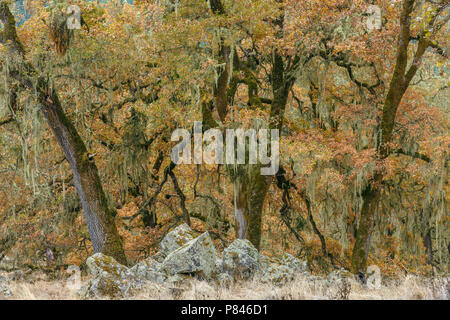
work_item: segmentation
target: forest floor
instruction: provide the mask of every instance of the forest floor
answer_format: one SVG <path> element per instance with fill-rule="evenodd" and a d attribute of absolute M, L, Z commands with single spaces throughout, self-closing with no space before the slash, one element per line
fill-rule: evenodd
<path fill-rule="evenodd" d="M 170 300 L 174 299 L 215 300 L 253 299 L 258 300 L 320 300 L 324 299 L 361 300 L 419 300 L 423 299 L 430 300 L 448 300 L 450 295 L 450 278 L 426 278 L 409 275 L 392 281 L 388 284 L 384 283 L 377 290 L 355 282 L 345 286 L 340 283 L 327 284 L 326 281 L 312 281 L 300 276 L 293 281 L 282 286 L 272 284 L 262 283 L 256 280 L 239 282 L 228 288 L 221 287 L 204 281 L 191 280 L 187 286 L 182 289 L 175 289 L 162 285 L 150 283 L 137 293 L 126 298 L 129 299 L 157 299 Z M 0 299 L 41 300 L 67 300 L 79 299 L 76 292 L 78 288 L 64 280 L 43 280 L 38 277 L 34 280 L 20 281 L 10 281 L 9 285 L 12 295 L 8 297 L 0 296 Z"/>

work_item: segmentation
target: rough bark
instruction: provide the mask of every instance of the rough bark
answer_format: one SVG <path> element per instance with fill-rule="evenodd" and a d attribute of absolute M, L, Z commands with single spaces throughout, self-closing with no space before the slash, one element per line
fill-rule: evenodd
<path fill-rule="evenodd" d="M 415 0 L 404 0 L 402 4 L 402 8 L 400 16 L 400 30 L 395 67 L 387 95 L 384 102 L 380 129 L 381 131 L 381 142 L 378 148 L 377 153 L 378 162 L 380 163 L 393 152 L 391 151 L 389 145 L 391 141 L 396 118 L 397 110 L 404 95 L 412 79 L 416 73 L 420 65 L 422 57 L 428 47 L 433 46 L 426 36 L 425 31 L 420 35 L 416 50 L 410 67 L 407 70 L 408 62 L 408 48 L 411 37 L 410 33 L 411 23 L 411 14 L 414 8 Z M 361 272 L 365 273 L 367 266 L 367 259 L 370 247 L 370 238 L 372 233 L 374 220 L 381 192 L 381 183 L 383 179 L 383 169 L 380 164 L 374 174 L 367 187 L 362 194 L 363 205 L 361 211 L 360 221 L 352 254 L 352 272 L 356 273 Z M 445 8 L 445 4 L 441 6 L 430 20 L 428 28 L 432 29 L 437 17 Z M 435 32 L 442 26 L 434 27 Z"/>
<path fill-rule="evenodd" d="M 235 215 L 236 219 L 235 226 L 237 237 L 241 239 L 247 239 L 259 250 L 261 239 L 261 233 L 263 210 L 264 203 L 272 178 L 271 176 L 264 176 L 260 174 L 260 165 L 241 165 L 241 172 L 236 177 L 234 193 L 235 195 Z"/>
<path fill-rule="evenodd" d="M 49 93 L 45 82 L 41 81 L 42 85 L 39 89 L 39 102 L 43 105 L 41 109 L 58 143 L 62 149 L 71 167 L 74 177 L 74 184 L 80 198 L 84 214 L 93 246 L 94 252 L 100 252 L 113 257 L 120 263 L 126 264 L 126 259 L 121 240 L 116 228 L 114 220 L 115 213 L 114 210 L 109 208 L 106 197 L 103 190 L 98 171 L 93 158 L 90 158 L 85 145 L 72 123 L 65 115 L 57 96 L 54 92 Z"/>
<path fill-rule="evenodd" d="M 248 239 L 255 247 L 259 249 L 261 238 L 261 233 L 263 210 L 264 202 L 271 183 L 273 180 L 273 176 L 264 176 L 260 174 L 261 165 L 240 165 L 235 183 L 235 200 L 236 231 L 238 237 Z M 281 130 L 282 129 L 284 113 L 286 106 L 289 92 L 293 84 L 293 79 L 286 80 L 285 75 L 287 71 L 282 57 L 278 54 L 274 52 L 272 79 L 272 88 L 273 98 L 271 105 L 269 128 Z M 249 93 L 249 100 L 251 99 Z"/>
<path fill-rule="evenodd" d="M 260 165 L 237 165 L 234 174 L 234 190 L 235 228 L 237 237 L 243 239 L 248 239 L 256 248 L 260 247 L 262 218 L 264 201 L 271 182 L 271 177 L 263 176 L 260 173 Z M 228 110 L 228 103 L 232 101 L 237 88 L 237 82 L 236 78 L 230 79 L 230 72 L 231 62 L 237 71 L 240 67 L 240 63 L 236 51 L 233 56 L 235 58 L 231 61 L 230 56 L 231 50 L 229 46 L 225 44 L 223 38 L 221 40 L 219 56 L 220 62 L 226 65 L 221 71 L 214 92 L 214 106 L 218 113 L 220 120 L 224 123 Z M 226 14 L 221 0 L 211 0 L 209 3 L 211 10 L 214 14 L 221 15 Z M 207 104 L 203 104 L 203 120 L 208 127 L 216 127 L 210 113 Z M 249 89 L 249 105 L 253 104 L 250 96 L 256 92 Z"/>
<path fill-rule="evenodd" d="M 420 211 L 422 226 L 422 238 L 423 244 L 425 248 L 426 258 L 426 263 L 430 265 L 433 265 L 433 259 L 432 240 L 431 231 L 432 229 L 429 222 L 423 209 Z"/>
<path fill-rule="evenodd" d="M 382 175 L 378 174 L 367 186 L 363 192 L 362 196 L 363 198 L 363 205 L 361 212 L 360 221 L 356 235 L 356 239 L 352 255 L 351 264 L 352 272 L 356 274 L 357 272 L 365 273 L 367 265 L 367 262 L 370 245 L 370 238 L 373 231 L 375 215 L 380 195 L 380 191 Z"/>
<path fill-rule="evenodd" d="M 257 249 L 260 245 L 263 209 L 265 199 L 273 178 L 272 176 L 264 176 L 260 174 L 261 165 L 237 165 L 237 172 L 234 176 L 235 220 L 236 237 L 248 239 Z M 274 50 L 272 64 L 272 88 L 273 98 L 269 103 L 271 108 L 269 128 L 281 130 L 289 92 L 295 80 L 293 76 L 287 78 L 286 74 L 290 72 L 286 67 L 281 55 Z M 232 101 L 237 87 L 234 77 L 229 81 L 230 59 L 230 48 L 222 44 L 220 51 L 220 56 L 225 66 L 219 77 L 216 89 L 214 93 L 214 104 L 222 122 L 226 117 L 229 101 Z M 262 107 L 262 102 L 257 93 L 257 84 L 252 78 L 252 70 L 240 62 L 235 51 L 233 61 L 234 69 L 243 71 L 247 76 L 241 81 L 248 86 L 248 105 L 254 107 Z M 214 0 L 209 2 L 213 13 L 222 15 L 226 13 L 220 0 Z M 276 22 L 282 28 L 283 26 L 283 14 Z"/>
<path fill-rule="evenodd" d="M 17 36 L 14 18 L 5 2 L 0 2 L 0 17 L 5 27 L 0 37 L 0 41 L 8 47 L 9 57 L 13 63 L 8 74 L 24 87 L 36 93 L 37 98 L 47 122 L 71 167 L 74 177 L 74 184 L 79 195 L 93 246 L 95 252 L 100 252 L 113 257 L 121 263 L 126 264 L 126 260 L 121 239 L 117 231 L 114 221 L 115 210 L 109 208 L 106 199 L 94 160 L 89 155 L 86 147 L 76 129 L 64 112 L 56 92 L 52 90 L 47 80 L 42 77 L 36 77 L 37 73 L 31 64 L 27 63 L 25 60 L 23 47 Z"/>

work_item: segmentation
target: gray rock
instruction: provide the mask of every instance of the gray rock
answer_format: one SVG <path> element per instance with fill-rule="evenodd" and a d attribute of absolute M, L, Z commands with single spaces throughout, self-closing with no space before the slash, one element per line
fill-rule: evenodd
<path fill-rule="evenodd" d="M 302 273 L 307 271 L 307 261 L 301 261 L 298 259 L 287 253 L 284 253 L 279 260 L 279 264 L 287 267 L 292 269 L 294 272 L 298 272 Z"/>
<path fill-rule="evenodd" d="M 223 271 L 223 260 L 219 258 L 217 258 L 216 261 L 215 265 L 216 269 L 217 274 L 218 273 L 222 273 Z"/>
<path fill-rule="evenodd" d="M 90 274 L 95 277 L 87 281 L 77 293 L 83 298 L 103 297 L 118 298 L 122 298 L 127 296 L 135 290 L 140 289 L 142 285 L 142 279 L 132 272 L 127 267 L 120 264 L 113 258 L 100 253 L 97 253 L 87 259 L 87 264 Z"/>
<path fill-rule="evenodd" d="M 263 255 L 259 255 L 259 266 L 257 274 L 262 282 L 271 282 L 280 285 L 284 284 L 293 280 L 297 275 L 301 274 L 306 273 L 307 265 L 306 261 L 303 262 L 298 259 L 287 253 L 284 253 L 281 257 L 277 258 L 270 258 Z"/>
<path fill-rule="evenodd" d="M 135 274 L 139 278 L 158 283 L 162 283 L 166 280 L 166 276 L 160 272 L 161 264 L 152 257 L 150 257 L 142 261 L 141 261 L 131 268 L 130 267 L 130 271 Z"/>
<path fill-rule="evenodd" d="M 306 275 L 306 279 L 311 282 L 321 282 L 325 283 L 327 281 L 322 277 L 309 274 L 304 274 Z"/>
<path fill-rule="evenodd" d="M 234 282 L 234 280 L 232 276 L 227 273 L 219 273 L 217 277 L 217 284 L 222 287 L 228 288 L 231 287 Z"/>
<path fill-rule="evenodd" d="M 175 288 L 184 287 L 189 287 L 191 278 L 189 276 L 180 274 L 175 274 L 177 275 L 169 276 L 167 279 L 164 283 L 165 286 L 169 288 L 172 288 L 177 287 Z"/>
<path fill-rule="evenodd" d="M 188 242 L 194 239 L 196 236 L 195 232 L 186 224 L 182 224 L 167 234 L 161 242 L 159 246 L 160 250 L 158 254 L 164 257 L 168 256 L 172 252 L 178 249 L 184 245 Z"/>
<path fill-rule="evenodd" d="M 170 275 L 181 274 L 193 274 L 201 277 L 210 278 L 216 271 L 216 254 L 214 246 L 207 231 L 200 236 L 188 242 L 183 246 L 169 254 L 163 262 L 161 268 L 162 271 Z"/>
<path fill-rule="evenodd" d="M 231 275 L 234 279 L 238 278 L 247 279 L 253 276 L 258 268 L 259 255 L 257 250 L 248 240 L 236 239 L 230 246 L 224 250 L 222 258 L 224 271 Z"/>
<path fill-rule="evenodd" d="M 293 269 L 285 265 L 272 264 L 266 269 L 258 273 L 262 282 L 271 282 L 278 285 L 282 285 L 295 279 L 296 274 Z"/>
<path fill-rule="evenodd" d="M 16 267 L 14 259 L 6 255 L 0 261 L 0 270 L 8 271 L 12 271 L 16 269 Z"/>
<path fill-rule="evenodd" d="M 12 295 L 11 291 L 9 287 L 9 280 L 5 277 L 0 276 L 0 297 L 3 296 L 8 297 Z"/>
<path fill-rule="evenodd" d="M 261 254 L 259 254 L 258 261 L 258 270 L 263 271 L 269 268 L 271 264 L 275 263 L 275 261 L 274 259 Z"/>
<path fill-rule="evenodd" d="M 165 257 L 165 255 L 163 253 L 159 252 L 150 257 L 151 258 L 155 261 L 159 263 L 162 263 L 164 261 Z"/>

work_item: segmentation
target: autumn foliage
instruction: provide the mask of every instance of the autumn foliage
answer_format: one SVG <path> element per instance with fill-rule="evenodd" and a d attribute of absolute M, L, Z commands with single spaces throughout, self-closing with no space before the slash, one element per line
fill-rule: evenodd
<path fill-rule="evenodd" d="M 64 111 L 77 129 L 98 169 L 109 206 L 116 209 L 115 221 L 130 264 L 157 252 L 159 240 L 172 228 L 185 221 L 187 212 L 194 231 L 210 231 L 217 248 L 225 248 L 235 237 L 233 171 L 222 165 L 170 165 L 171 135 L 175 128 L 191 128 L 195 120 L 221 127 L 251 127 L 256 119 L 271 124 L 274 111 L 275 56 L 282 60 L 284 77 L 293 82 L 287 92 L 280 141 L 280 164 L 284 171 L 284 185 L 274 177 L 263 200 L 261 250 L 271 256 L 282 250 L 308 260 L 311 270 L 319 273 L 342 267 L 350 270 L 352 252 L 361 218 L 364 191 L 378 172 L 382 172 L 380 198 L 376 206 L 367 264 L 377 264 L 384 274 L 448 272 L 450 240 L 448 206 L 448 148 L 450 143 L 448 109 L 448 2 L 441 1 L 444 8 L 435 19 L 439 6 L 430 1 L 415 1 L 411 19 L 411 42 L 407 51 L 410 65 L 421 37 L 428 37 L 430 45 L 418 63 L 418 69 L 398 107 L 388 155 L 380 157 L 381 124 L 386 97 L 396 64 L 403 1 L 375 0 L 382 12 L 380 29 L 368 31 L 366 25 L 368 1 L 325 0 L 187 1 L 136 1 L 132 4 L 110 1 L 105 4 L 83 1 L 68 1 L 79 6 L 88 28 L 72 31 L 70 45 L 62 52 L 54 48 L 61 45 L 50 30 L 52 14 L 66 5 L 64 1 L 53 1 L 55 5 L 44 6 L 41 0 L 23 1 L 29 15 L 17 29 L 18 36 L 25 49 L 25 57 L 58 93 Z M 47 125 L 34 96 L 7 74 L 6 44 L 0 44 L 3 81 L 0 90 L 0 259 L 5 255 L 14 257 L 19 265 L 55 269 L 72 264 L 81 264 L 93 251 L 70 167 Z M 225 100 L 226 114 L 220 109 L 217 99 L 224 70 Z M 55 261 L 47 261 L 45 254 L 48 247 L 54 252 Z M 212 10 L 217 2 L 223 4 L 223 12 Z M 427 29 L 432 18 L 435 30 Z"/>

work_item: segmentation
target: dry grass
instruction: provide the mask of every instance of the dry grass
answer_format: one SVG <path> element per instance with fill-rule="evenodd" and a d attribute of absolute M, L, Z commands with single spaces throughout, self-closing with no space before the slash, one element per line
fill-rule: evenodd
<path fill-rule="evenodd" d="M 230 288 L 225 288 L 202 281 L 194 280 L 190 281 L 188 286 L 183 289 L 175 288 L 168 288 L 164 286 L 155 284 L 149 284 L 128 299 L 162 299 L 166 300 L 177 299 L 190 299 L 201 300 L 206 299 L 217 300 L 253 299 L 260 300 L 272 299 L 283 300 L 301 300 L 344 299 L 382 300 L 387 299 L 391 300 L 414 299 L 442 299 L 449 300 L 450 283 L 449 278 L 422 278 L 415 276 L 408 276 L 384 285 L 378 289 L 370 289 L 355 282 L 349 285 L 335 284 L 331 286 L 319 281 L 312 281 L 300 275 L 296 280 L 281 287 L 275 285 L 263 283 L 256 280 L 238 283 Z M 10 286 L 13 295 L 6 299 L 22 299 L 31 300 L 40 299 L 44 300 L 67 299 L 77 299 L 76 289 L 69 287 L 65 281 L 49 281 L 37 280 L 32 283 L 21 281 L 11 281 Z"/>

